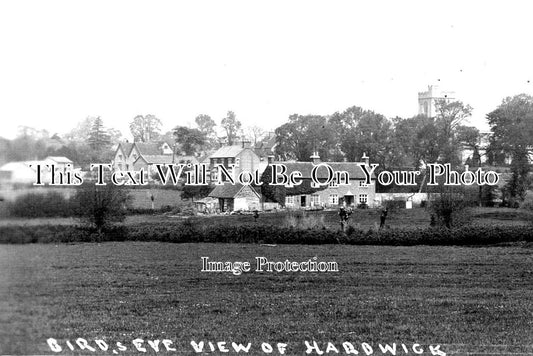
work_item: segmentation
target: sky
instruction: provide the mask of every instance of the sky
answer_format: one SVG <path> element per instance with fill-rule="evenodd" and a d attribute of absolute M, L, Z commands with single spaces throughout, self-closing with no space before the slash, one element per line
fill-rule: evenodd
<path fill-rule="evenodd" d="M 456 93 L 456 98 L 475 108 L 469 124 L 488 130 L 485 115 L 496 108 L 504 98 L 522 93 L 533 95 L 533 23 L 530 19 L 533 3 L 526 1 L 278 1 L 98 1 L 56 1 L 2 0 L 0 7 L 0 136 L 14 138 L 20 124 L 60 134 L 68 132 L 87 116 L 101 116 L 106 126 L 117 128 L 130 138 L 128 124 L 136 115 L 154 114 L 161 120 L 165 132 L 179 125 L 193 125 L 198 114 L 209 114 L 218 124 L 230 109 L 245 126 L 255 125 L 272 130 L 284 123 L 292 113 L 328 115 L 355 105 L 392 117 L 410 117 L 418 114 L 418 93 L 432 84 Z"/>

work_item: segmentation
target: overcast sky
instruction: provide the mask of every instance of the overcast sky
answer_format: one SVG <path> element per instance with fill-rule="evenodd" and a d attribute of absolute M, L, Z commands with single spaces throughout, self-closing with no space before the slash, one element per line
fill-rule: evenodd
<path fill-rule="evenodd" d="M 177 125 L 193 124 L 197 114 L 208 114 L 219 123 L 229 109 L 234 111 L 243 124 L 273 129 L 285 122 L 290 114 L 329 114 L 356 105 L 390 116 L 410 117 L 418 113 L 417 94 L 432 83 L 456 92 L 456 97 L 474 108 L 472 123 L 484 128 L 485 115 L 499 105 L 504 97 L 524 93 L 533 95 L 533 22 L 531 18 L 533 3 L 526 1 L 249 1 L 9 1 L 3 0 L 0 5 L 0 136 L 13 138 L 20 124 L 60 133 L 67 132 L 87 116 L 101 116 L 106 125 L 117 128 L 129 137 L 128 124 L 136 114 L 153 114 L 161 119 L 166 131 Z"/>

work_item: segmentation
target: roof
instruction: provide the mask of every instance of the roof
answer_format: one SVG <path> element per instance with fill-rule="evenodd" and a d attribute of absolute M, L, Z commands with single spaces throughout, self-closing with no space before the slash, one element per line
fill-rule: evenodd
<path fill-rule="evenodd" d="M 158 154 L 160 155 L 142 155 L 137 158 L 134 163 L 135 163 L 141 159 L 143 159 L 146 163 L 151 164 L 172 164 L 173 162 L 173 156 L 171 155 L 164 155 Z"/>
<path fill-rule="evenodd" d="M 0 167 L 0 171 L 11 171 L 23 169 L 30 169 L 34 171 L 36 170 L 36 166 L 40 164 L 44 169 L 44 165 L 50 163 L 42 160 L 36 160 L 34 161 L 23 161 L 9 162 L 5 164 Z"/>
<path fill-rule="evenodd" d="M 244 148 L 240 145 L 234 145 L 232 146 L 224 146 L 219 149 L 213 153 L 210 157 L 211 158 L 218 158 L 235 157 L 239 154 L 244 150 L 247 148 Z"/>
<path fill-rule="evenodd" d="M 49 156 L 44 160 L 52 160 L 58 163 L 73 163 L 71 160 L 66 157 L 62 156 Z"/>
<path fill-rule="evenodd" d="M 128 142 L 120 142 L 116 150 L 121 149 L 125 156 L 128 156 L 131 151 L 133 144 Z"/>
<path fill-rule="evenodd" d="M 345 171 L 349 173 L 350 179 L 364 179 L 366 178 L 362 169 L 357 164 L 363 164 L 363 162 L 319 162 L 328 165 L 336 172 Z M 300 171 L 303 178 L 311 178 L 311 172 L 314 166 L 313 162 L 273 162 L 277 164 L 282 164 L 286 166 L 287 170 L 287 174 L 296 171 Z M 327 179 L 327 170 L 324 168 L 320 168 L 317 172 L 319 179 Z M 375 174 L 372 175 L 375 177 Z"/>
<path fill-rule="evenodd" d="M 222 185 L 218 185 L 209 193 L 208 197 L 221 198 L 234 198 L 245 186 L 241 184 L 234 184 L 236 185 L 225 183 L 227 184 Z M 257 193 L 257 192 L 253 187 L 249 186 L 255 194 L 259 197 L 260 197 L 259 193 Z"/>

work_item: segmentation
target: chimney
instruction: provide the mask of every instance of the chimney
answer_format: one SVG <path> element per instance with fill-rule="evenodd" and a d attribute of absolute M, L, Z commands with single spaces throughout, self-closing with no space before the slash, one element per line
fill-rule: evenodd
<path fill-rule="evenodd" d="M 316 165 L 320 163 L 320 159 L 319 155 L 317 151 L 314 151 L 312 156 L 309 157 L 312 159 L 313 164 L 315 164 Z"/>
<path fill-rule="evenodd" d="M 362 159 L 365 163 L 366 166 L 369 166 L 369 158 L 366 154 L 366 152 L 364 152 L 362 158 Z"/>
<path fill-rule="evenodd" d="M 268 164 L 272 164 L 274 161 L 274 155 L 269 155 L 268 154 L 267 159 Z"/>
<path fill-rule="evenodd" d="M 243 140 L 242 143 L 242 148 L 251 148 L 251 141 L 247 141 Z"/>

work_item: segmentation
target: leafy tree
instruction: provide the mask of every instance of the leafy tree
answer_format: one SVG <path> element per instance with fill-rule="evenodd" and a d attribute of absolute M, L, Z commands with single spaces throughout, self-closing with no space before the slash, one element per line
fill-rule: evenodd
<path fill-rule="evenodd" d="M 238 136 L 238 133 L 242 125 L 240 121 L 237 120 L 234 112 L 228 110 L 227 116 L 221 120 L 221 125 L 226 132 L 228 145 L 233 145 L 236 140 Z"/>
<path fill-rule="evenodd" d="M 126 211 L 127 204 L 129 200 L 129 195 L 127 190 L 121 187 L 115 185 L 109 182 L 104 186 L 99 186 L 92 182 L 88 182 L 77 189 L 75 194 L 71 199 L 75 214 L 89 225 L 95 228 L 101 233 L 114 222 L 119 222 L 124 220 Z"/>
<path fill-rule="evenodd" d="M 275 130 L 276 136 L 276 154 L 286 160 L 295 159 L 301 161 L 309 161 L 314 152 L 317 151 L 322 160 L 327 161 L 330 157 L 336 142 L 334 132 L 328 124 L 326 117 L 317 115 L 303 115 L 294 114 L 289 117 L 289 121 Z"/>
<path fill-rule="evenodd" d="M 285 206 L 286 187 L 279 185 L 271 185 L 270 183 L 272 180 L 272 166 L 268 165 L 263 172 L 260 180 L 263 183 L 260 187 L 261 191 L 261 195 L 263 196 L 266 201 L 272 202 L 276 202 L 283 206 Z"/>
<path fill-rule="evenodd" d="M 176 143 L 180 145 L 180 150 L 188 155 L 194 155 L 205 144 L 206 140 L 205 134 L 198 129 L 190 128 L 183 126 L 177 126 L 174 130 L 174 136 Z"/>
<path fill-rule="evenodd" d="M 473 150 L 472 160 L 470 165 L 476 167 L 481 166 L 481 157 L 479 152 L 479 148 L 480 132 L 476 127 L 460 125 L 457 128 L 457 141 Z"/>
<path fill-rule="evenodd" d="M 215 130 L 216 124 L 214 120 L 208 115 L 204 114 L 199 114 L 195 119 L 196 125 L 197 123 L 198 128 L 206 137 L 210 137 L 215 135 Z"/>
<path fill-rule="evenodd" d="M 205 137 L 205 141 L 202 148 L 205 151 L 217 146 L 218 141 L 217 136 L 215 131 L 216 123 L 209 115 L 201 114 L 196 117 L 195 120 L 199 130 L 203 133 Z"/>
<path fill-rule="evenodd" d="M 466 119 L 471 116 L 472 111 L 472 107 L 459 101 L 454 101 L 450 102 L 445 99 L 440 99 L 435 102 L 436 111 L 435 126 L 438 134 L 436 144 L 438 146 L 439 154 L 439 159 L 444 162 L 454 165 L 460 164 L 459 157 L 459 152 L 460 146 L 458 145 L 457 132 L 459 125 Z"/>
<path fill-rule="evenodd" d="M 495 152 L 499 151 L 511 156 L 512 160 L 511 167 L 512 177 L 506 186 L 505 190 L 511 203 L 514 204 L 514 200 L 523 200 L 526 192 L 530 184 L 529 175 L 530 168 L 529 159 L 533 145 L 533 97 L 525 94 L 521 94 L 513 97 L 509 97 L 503 100 L 499 107 L 487 115 L 487 117 L 493 134 L 491 142 L 491 151 Z"/>
<path fill-rule="evenodd" d="M 389 165 L 392 151 L 392 123 L 382 115 L 371 111 L 367 111 L 357 107 L 350 107 L 342 113 L 335 113 L 329 120 L 340 139 L 340 147 L 345 156 L 348 161 L 359 161 L 365 152 L 371 158 L 372 162 L 380 164 L 380 168 L 384 168 Z"/>
<path fill-rule="evenodd" d="M 159 139 L 162 124 L 160 120 L 154 115 L 149 114 L 144 116 L 140 115 L 135 116 L 129 126 L 131 134 L 134 138 L 134 141 L 141 142 L 148 142 L 155 141 Z"/>

